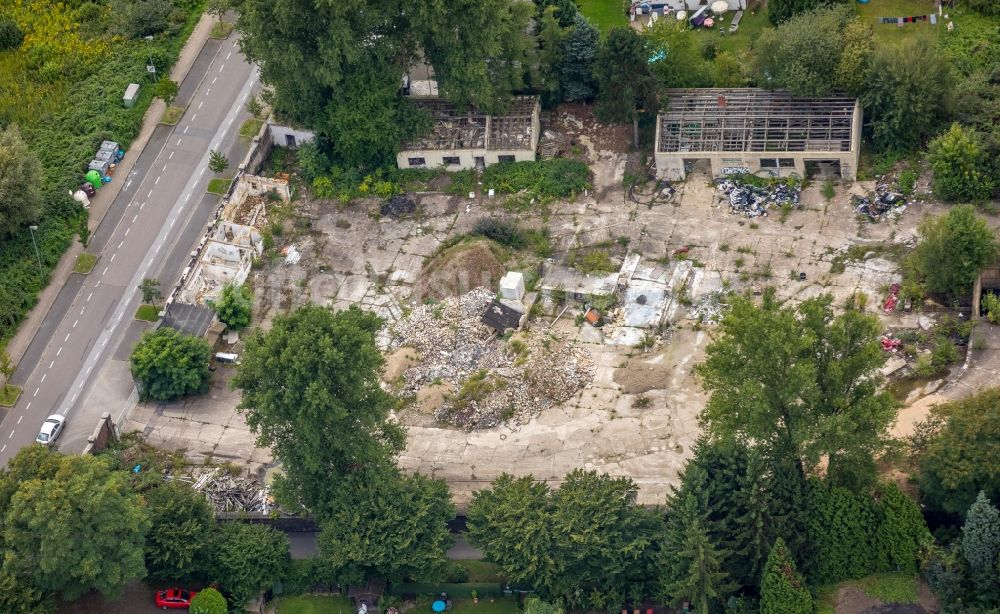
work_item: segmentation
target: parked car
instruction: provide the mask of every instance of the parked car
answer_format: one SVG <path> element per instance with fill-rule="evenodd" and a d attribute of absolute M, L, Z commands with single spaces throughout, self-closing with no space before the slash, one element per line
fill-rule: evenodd
<path fill-rule="evenodd" d="M 172 609 L 188 609 L 197 592 L 176 588 L 164 589 L 155 593 L 155 605 L 163 610 Z"/>
<path fill-rule="evenodd" d="M 39 433 L 36 438 L 36 442 L 40 443 L 47 446 L 51 444 L 61 433 L 65 422 L 65 416 L 55 414 L 48 416 L 42 426 Z"/>

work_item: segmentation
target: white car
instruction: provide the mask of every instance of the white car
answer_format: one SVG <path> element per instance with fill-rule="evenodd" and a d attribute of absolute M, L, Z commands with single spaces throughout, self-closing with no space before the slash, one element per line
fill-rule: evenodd
<path fill-rule="evenodd" d="M 65 422 L 65 417 L 61 415 L 50 415 L 44 422 L 35 441 L 44 445 L 50 445 L 60 435 Z"/>

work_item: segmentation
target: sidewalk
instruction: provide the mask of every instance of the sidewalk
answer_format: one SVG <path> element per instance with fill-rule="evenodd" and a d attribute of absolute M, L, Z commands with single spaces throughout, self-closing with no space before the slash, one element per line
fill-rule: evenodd
<path fill-rule="evenodd" d="M 85 251 L 83 245 L 75 239 L 52 272 L 49 284 L 39 295 L 38 301 L 7 346 L 6 350 L 14 363 L 18 364 L 39 329 L 62 288 L 72 274 L 78 255 Z M 124 178 L 128 176 L 157 126 L 165 108 L 163 101 L 155 98 L 145 114 L 141 131 L 126 149 L 127 156 L 116 169 L 116 175 L 123 179 L 105 185 L 91 201 L 88 229 L 94 233 L 125 183 Z M 179 83 L 184 80 L 210 35 L 215 19 L 204 13 L 180 52 L 178 59 L 170 73 L 170 78 Z"/>

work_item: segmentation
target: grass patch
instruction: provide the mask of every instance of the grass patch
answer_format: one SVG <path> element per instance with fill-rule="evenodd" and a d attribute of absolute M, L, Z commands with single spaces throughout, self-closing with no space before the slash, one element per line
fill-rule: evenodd
<path fill-rule="evenodd" d="M 757 9 L 755 15 L 745 10 L 740 22 L 739 28 L 735 34 L 729 34 L 729 27 L 735 15 L 735 11 L 730 11 L 726 13 L 724 21 L 713 29 L 698 28 L 693 31 L 699 42 L 707 38 L 718 42 L 718 52 L 732 52 L 739 58 L 743 57 L 763 30 L 773 27 L 768 20 L 767 7 Z M 718 28 L 723 27 L 725 34 L 720 36 Z M 669 17 L 673 20 L 673 14 Z"/>
<path fill-rule="evenodd" d="M 247 139 L 251 139 L 258 134 L 264 122 L 261 119 L 251 118 L 242 123 L 239 133 L 241 138 Z"/>
<path fill-rule="evenodd" d="M 921 15 L 936 14 L 936 9 L 932 0 L 879 0 L 866 4 L 856 4 L 857 12 L 862 22 L 871 25 L 877 43 L 896 45 L 908 38 L 922 35 L 936 37 L 946 27 L 941 19 L 937 26 L 931 25 L 930 21 L 904 24 L 902 28 L 895 24 L 883 24 L 877 22 L 877 18 L 882 17 Z"/>
<path fill-rule="evenodd" d="M 95 255 L 87 253 L 81 253 L 78 257 L 73 269 L 75 273 L 84 274 L 89 274 L 93 269 L 96 264 L 98 257 Z"/>
<path fill-rule="evenodd" d="M 146 304 L 141 304 L 137 310 L 135 315 L 135 319 L 148 322 L 156 322 L 159 317 L 159 308 L 154 305 Z"/>
<path fill-rule="evenodd" d="M 318 596 L 304 595 L 302 596 L 280 597 L 275 600 L 277 614 L 353 614 L 355 609 L 350 600 L 339 596 Z"/>
<path fill-rule="evenodd" d="M 220 195 L 225 195 L 229 188 L 232 181 L 232 179 L 227 177 L 222 177 L 220 178 L 214 178 L 209 181 L 206 190 L 208 193 Z"/>
<path fill-rule="evenodd" d="M 873 575 L 858 581 L 858 584 L 867 596 L 886 603 L 905 604 L 914 604 L 919 602 L 919 589 L 916 576 L 891 573 Z"/>
<path fill-rule="evenodd" d="M 17 401 L 22 391 L 22 388 L 15 385 L 7 384 L 0 388 L 0 406 L 7 407 L 13 407 Z"/>
<path fill-rule="evenodd" d="M 210 34 L 212 38 L 221 39 L 227 38 L 234 29 L 234 24 L 222 21 L 217 21 L 213 26 Z"/>
<path fill-rule="evenodd" d="M 185 108 L 177 106 L 171 106 L 166 108 L 161 118 L 160 123 L 166 125 L 176 125 L 184 114 Z"/>
<path fill-rule="evenodd" d="M 628 26 L 628 19 L 624 13 L 621 0 L 577 0 L 577 4 L 581 13 L 603 34 L 615 26 Z"/>
<path fill-rule="evenodd" d="M 473 583 L 500 582 L 502 579 L 495 563 L 481 560 L 463 560 L 458 563 L 467 571 L 468 575 L 467 581 Z"/>
<path fill-rule="evenodd" d="M 479 603 L 474 603 L 472 599 L 461 598 L 453 600 L 453 607 L 451 611 L 454 614 L 513 614 L 518 611 L 516 601 L 512 598 L 507 597 L 497 598 L 491 602 L 490 598 L 480 596 Z"/>

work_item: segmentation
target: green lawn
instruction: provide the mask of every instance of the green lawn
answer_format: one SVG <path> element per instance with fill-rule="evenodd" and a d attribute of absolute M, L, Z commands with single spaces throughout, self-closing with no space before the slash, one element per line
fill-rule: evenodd
<path fill-rule="evenodd" d="M 22 388 L 18 386 L 9 384 L 0 387 L 0 406 L 7 407 L 13 407 L 22 392 Z"/>
<path fill-rule="evenodd" d="M 895 24 L 884 24 L 876 22 L 877 18 L 884 17 L 900 17 L 920 15 L 929 15 L 936 12 L 933 0 L 872 0 L 867 4 L 855 3 L 859 17 L 863 22 L 872 26 L 876 38 L 882 43 L 896 44 L 908 37 L 918 34 L 929 34 L 936 35 L 945 28 L 941 22 L 936 26 L 931 26 L 930 21 L 906 24 L 901 27 Z"/>
<path fill-rule="evenodd" d="M 838 592 L 841 587 L 854 585 L 859 588 L 870 598 L 879 600 L 884 604 L 916 604 L 919 600 L 918 576 L 892 573 L 884 573 L 870 576 L 854 581 L 849 581 L 829 586 L 822 587 L 818 590 L 816 600 L 816 614 L 833 614 L 836 610 L 836 601 Z"/>
<path fill-rule="evenodd" d="M 624 13 L 622 0 L 576 0 L 581 13 L 602 33 L 606 33 L 611 28 L 615 26 L 628 25 L 628 18 Z"/>
<path fill-rule="evenodd" d="M 295 596 L 293 597 L 280 597 L 276 599 L 276 614 L 354 614 L 355 610 L 350 600 L 346 598 L 337 596 Z"/>
<path fill-rule="evenodd" d="M 241 138 L 247 139 L 251 139 L 258 134 L 263 124 L 263 120 L 251 118 L 242 123 L 239 133 Z"/>
<path fill-rule="evenodd" d="M 225 195 L 232 181 L 232 178 L 223 177 L 221 178 L 214 178 L 209 181 L 207 188 L 208 193 L 220 195 Z"/>
<path fill-rule="evenodd" d="M 517 610 L 517 604 L 515 599 L 511 597 L 496 598 L 492 603 L 489 598 L 480 598 L 479 603 L 474 603 L 472 599 L 453 599 L 453 608 L 448 611 L 452 614 L 514 614 Z"/>
<path fill-rule="evenodd" d="M 98 259 L 96 255 L 85 253 L 81 253 L 78 258 L 74 266 L 74 272 L 82 274 L 89 274 L 93 269 Z"/>
<path fill-rule="evenodd" d="M 159 308 L 153 305 L 144 304 L 139 306 L 135 315 L 135 319 L 150 322 L 154 322 L 158 320 L 159 316 Z"/>
<path fill-rule="evenodd" d="M 500 582 L 501 578 L 495 564 L 487 561 L 477 560 L 463 560 L 458 563 L 467 570 L 468 574 L 467 582 L 474 583 Z"/>
<path fill-rule="evenodd" d="M 183 107 L 171 106 L 166 108 L 160 122 L 161 124 L 170 125 L 176 125 L 179 121 L 183 114 L 185 109 Z"/>
<path fill-rule="evenodd" d="M 699 28 L 694 31 L 699 40 L 714 39 L 718 40 L 718 51 L 730 51 L 739 58 L 745 59 L 745 53 L 764 29 L 772 27 L 768 19 L 766 6 L 764 8 L 756 10 L 755 14 L 745 11 L 736 34 L 729 34 L 729 27 L 736 11 L 730 11 L 725 14 L 722 24 L 711 29 Z M 722 26 L 724 35 L 718 30 Z"/>

